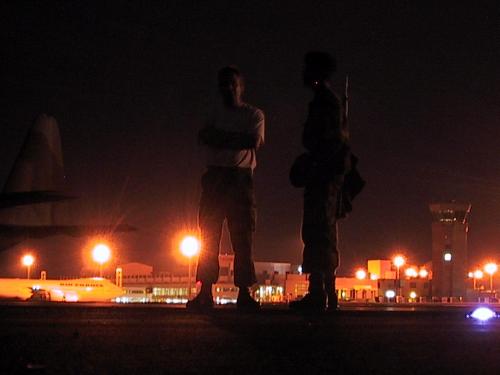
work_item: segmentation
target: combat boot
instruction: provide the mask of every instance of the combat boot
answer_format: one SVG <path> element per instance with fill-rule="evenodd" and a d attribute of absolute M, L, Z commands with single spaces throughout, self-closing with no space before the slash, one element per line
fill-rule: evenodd
<path fill-rule="evenodd" d="M 333 293 L 328 293 L 328 303 L 327 312 L 335 312 L 339 310 L 338 299 L 337 295 L 334 291 Z"/>
<path fill-rule="evenodd" d="M 262 308 L 261 307 L 259 303 L 252 298 L 248 290 L 249 289 L 241 288 L 238 294 L 237 303 L 237 309 L 241 311 L 251 312 L 258 311 Z"/>
<path fill-rule="evenodd" d="M 199 293 L 195 298 L 187 302 L 186 307 L 187 311 L 198 312 L 207 312 L 212 310 L 214 306 L 213 299 L 213 297 L 211 293 Z"/>
<path fill-rule="evenodd" d="M 309 293 L 300 300 L 296 301 L 289 302 L 289 308 L 296 311 L 303 312 L 323 312 L 326 307 L 326 294 L 318 292 L 313 293 Z"/>

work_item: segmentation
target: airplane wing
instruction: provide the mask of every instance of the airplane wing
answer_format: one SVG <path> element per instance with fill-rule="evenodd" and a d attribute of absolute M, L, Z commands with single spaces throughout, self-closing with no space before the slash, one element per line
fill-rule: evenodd
<path fill-rule="evenodd" d="M 25 192 L 12 192 L 4 193 L 0 194 L 0 209 L 5 208 L 26 205 L 41 203 L 55 202 L 68 200 L 77 198 L 76 197 L 63 194 L 59 192 L 53 191 L 27 191 Z"/>
<path fill-rule="evenodd" d="M 29 238 L 43 238 L 56 235 L 65 235 L 75 237 L 79 237 L 91 235 L 103 235 L 121 232 L 127 232 L 136 231 L 134 227 L 125 224 L 105 225 L 66 225 L 72 221 L 65 217 L 59 218 L 58 206 L 60 201 L 70 200 L 76 198 L 64 193 L 65 182 L 64 167 L 59 129 L 56 119 L 43 113 L 35 121 L 28 134 L 0 195 L 0 251 L 5 250 Z"/>
<path fill-rule="evenodd" d="M 65 235 L 73 237 L 80 237 L 98 235 L 107 235 L 115 233 L 132 232 L 138 229 L 127 224 L 111 225 L 10 225 L 0 224 L 0 252 L 8 249 L 29 238 L 33 238 L 40 239 L 52 236 L 61 235 Z"/>
<path fill-rule="evenodd" d="M 108 234 L 120 232 L 132 232 L 137 230 L 137 228 L 126 224 L 112 225 L 34 225 L 30 226 L 20 225 L 8 225 L 0 224 L 0 237 L 3 235 L 22 238 L 43 238 L 56 235 L 66 235 L 76 237 L 99 234 Z"/>

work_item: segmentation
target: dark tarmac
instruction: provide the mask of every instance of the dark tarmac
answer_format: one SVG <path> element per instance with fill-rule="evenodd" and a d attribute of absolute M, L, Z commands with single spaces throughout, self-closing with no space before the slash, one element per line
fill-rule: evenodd
<path fill-rule="evenodd" d="M 413 308 L 347 306 L 340 313 L 309 316 L 292 313 L 282 307 L 266 307 L 261 313 L 241 314 L 231 307 L 219 308 L 209 315 L 189 313 L 182 308 L 174 308 L 161 305 L 37 304 L 35 303 L 0 303 L 0 374 L 279 374 L 500 374 L 500 319 L 481 324 L 464 317 L 471 307 L 425 306 Z"/>

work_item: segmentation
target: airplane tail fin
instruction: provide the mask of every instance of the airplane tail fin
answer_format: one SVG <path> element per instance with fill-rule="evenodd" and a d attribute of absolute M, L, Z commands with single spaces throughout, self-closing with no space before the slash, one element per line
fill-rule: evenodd
<path fill-rule="evenodd" d="M 55 118 L 42 113 L 36 119 L 26 138 L 21 150 L 3 188 L 4 193 L 36 191 L 59 191 L 63 190 L 64 180 L 63 161 L 61 143 L 58 125 Z"/>
<path fill-rule="evenodd" d="M 56 118 L 42 113 L 36 119 L 26 137 L 23 145 L 4 186 L 3 193 L 8 194 L 14 193 L 47 192 L 62 192 L 64 187 L 64 174 L 61 142 L 58 125 Z M 28 225 L 32 224 L 45 225 L 55 224 L 55 212 L 57 208 L 57 203 L 41 203 L 41 204 L 13 207 L 2 210 L 0 217 L 3 224 L 21 224 Z"/>

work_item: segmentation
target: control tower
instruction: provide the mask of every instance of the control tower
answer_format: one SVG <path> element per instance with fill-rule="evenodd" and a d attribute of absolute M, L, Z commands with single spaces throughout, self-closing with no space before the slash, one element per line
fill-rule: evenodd
<path fill-rule="evenodd" d="M 465 203 L 449 202 L 451 203 L 434 203 L 429 205 L 432 216 L 432 296 L 440 298 L 443 297 L 465 297 L 466 291 L 466 283 L 468 268 L 467 233 L 468 233 L 468 218 L 471 208 L 471 204 Z"/>

